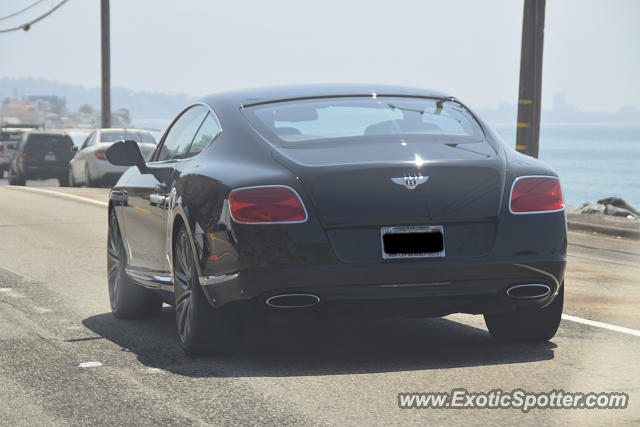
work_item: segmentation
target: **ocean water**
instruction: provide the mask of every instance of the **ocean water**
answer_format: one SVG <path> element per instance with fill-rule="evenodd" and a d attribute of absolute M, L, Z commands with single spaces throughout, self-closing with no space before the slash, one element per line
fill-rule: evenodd
<path fill-rule="evenodd" d="M 599 199 L 612 196 L 621 197 L 637 209 L 640 209 L 640 124 L 543 124 L 541 129 L 539 158 L 553 167 L 560 176 L 566 203 L 570 205 L 577 206 L 584 201 L 595 202 Z M 497 125 L 491 126 L 508 144 L 515 147 L 515 126 Z"/>

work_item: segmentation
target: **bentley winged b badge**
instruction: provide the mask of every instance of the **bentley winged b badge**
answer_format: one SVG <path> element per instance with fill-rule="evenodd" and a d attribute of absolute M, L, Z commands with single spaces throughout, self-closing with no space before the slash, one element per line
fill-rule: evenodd
<path fill-rule="evenodd" d="M 391 178 L 391 181 L 396 184 L 404 186 L 408 189 L 411 190 L 415 189 L 418 185 L 422 184 L 428 181 L 429 176 L 424 176 L 421 174 L 416 175 L 406 175 L 402 177 Z"/>

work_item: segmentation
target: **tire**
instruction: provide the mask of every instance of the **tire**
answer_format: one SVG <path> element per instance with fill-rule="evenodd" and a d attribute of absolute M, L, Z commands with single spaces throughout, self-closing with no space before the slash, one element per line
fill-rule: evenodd
<path fill-rule="evenodd" d="M 127 259 L 115 211 L 111 210 L 109 216 L 107 261 L 109 298 L 113 315 L 117 318 L 145 317 L 160 313 L 162 306 L 162 300 L 160 296 L 134 282 L 126 273 Z"/>
<path fill-rule="evenodd" d="M 9 169 L 7 173 L 8 177 L 8 184 L 11 185 L 16 185 L 16 182 L 15 177 L 12 171 L 12 169 Z"/>
<path fill-rule="evenodd" d="M 59 185 L 62 187 L 70 187 L 69 174 L 63 174 L 58 177 Z"/>
<path fill-rule="evenodd" d="M 540 342 L 547 341 L 554 337 L 561 321 L 561 317 L 563 309 L 564 291 L 564 284 L 562 284 L 558 294 L 551 304 L 543 308 L 520 308 L 513 312 L 498 314 L 484 315 L 486 325 L 493 338 L 499 341 L 508 342 Z"/>
<path fill-rule="evenodd" d="M 78 185 L 73 176 L 71 166 L 69 166 L 68 177 L 69 186 L 72 187 L 77 187 Z"/>
<path fill-rule="evenodd" d="M 94 185 L 94 183 L 90 175 L 89 169 L 85 166 L 84 174 L 85 184 L 86 187 L 93 187 Z"/>
<path fill-rule="evenodd" d="M 203 355 L 228 353 L 234 349 L 241 333 L 239 321 L 229 309 L 216 309 L 210 305 L 199 283 L 194 255 L 186 229 L 183 225 L 176 236 L 173 246 L 173 277 L 175 297 L 175 307 L 178 341 L 187 355 L 194 357 Z"/>
<path fill-rule="evenodd" d="M 10 172 L 13 179 L 13 185 L 21 186 L 25 186 L 26 184 L 26 179 L 24 175 L 18 173 Z"/>

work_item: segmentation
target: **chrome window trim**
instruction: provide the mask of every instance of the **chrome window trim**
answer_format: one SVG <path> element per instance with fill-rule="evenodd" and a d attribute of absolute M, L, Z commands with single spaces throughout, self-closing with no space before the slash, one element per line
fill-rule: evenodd
<path fill-rule="evenodd" d="M 210 105 L 204 102 L 197 102 L 186 107 L 177 115 L 164 132 L 157 145 L 148 163 L 158 164 L 162 164 L 170 161 L 185 160 L 194 158 L 198 156 L 208 148 L 219 136 L 223 131 L 222 125 L 216 112 Z M 203 106 L 211 113 L 218 125 L 219 131 L 205 148 L 195 155 L 193 156 L 180 159 L 168 159 L 159 161 L 155 160 L 165 141 L 167 135 L 174 125 L 186 111 L 196 106 Z M 193 138 L 187 149 L 188 152 L 193 142 Z M 200 127 L 199 126 L 194 135 L 199 131 Z M 204 118 L 203 121 L 200 126 L 204 123 Z"/>

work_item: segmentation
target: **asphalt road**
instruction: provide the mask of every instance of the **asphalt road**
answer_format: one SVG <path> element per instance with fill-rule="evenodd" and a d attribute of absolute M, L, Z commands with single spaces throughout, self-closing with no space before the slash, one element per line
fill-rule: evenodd
<path fill-rule="evenodd" d="M 130 424 L 346 424 L 373 425 L 534 423 L 556 425 L 574 423 L 590 425 L 640 422 L 640 331 L 640 286 L 640 242 L 570 232 L 565 314 L 630 329 L 621 331 L 564 320 L 555 339 L 545 344 L 496 344 L 490 339 L 480 316 L 454 315 L 441 319 L 346 320 L 252 326 L 238 355 L 194 360 L 185 356 L 177 344 L 173 309 L 167 306 L 158 318 L 128 321 L 117 320 L 110 314 L 106 282 L 106 215 L 104 206 L 8 187 L 0 180 L 0 425 Z M 483 391 L 523 388 L 528 391 L 629 392 L 629 408 L 617 410 L 561 409 L 533 409 L 526 414 L 516 409 L 398 409 L 398 392 L 450 391 L 455 388 Z M 96 200 L 106 200 L 106 189 L 81 189 L 63 190 Z M 102 366 L 79 368 L 85 362 L 99 362 Z"/>

